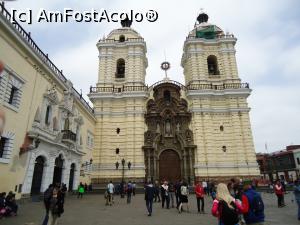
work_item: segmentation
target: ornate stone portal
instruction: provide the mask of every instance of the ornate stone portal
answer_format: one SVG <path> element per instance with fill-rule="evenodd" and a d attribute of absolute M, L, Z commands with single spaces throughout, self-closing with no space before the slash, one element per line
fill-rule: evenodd
<path fill-rule="evenodd" d="M 148 128 L 145 134 L 143 150 L 144 150 L 146 173 L 146 179 L 156 180 L 155 179 L 172 181 L 174 182 L 180 179 L 184 179 L 190 182 L 194 180 L 194 154 L 196 147 L 193 143 L 193 133 L 190 129 L 189 126 L 191 119 L 191 114 L 188 110 L 188 102 L 182 98 L 180 92 L 183 85 L 167 82 L 156 85 L 153 89 L 153 95 L 154 99 L 150 99 L 147 104 L 147 111 L 145 115 L 145 122 Z"/>

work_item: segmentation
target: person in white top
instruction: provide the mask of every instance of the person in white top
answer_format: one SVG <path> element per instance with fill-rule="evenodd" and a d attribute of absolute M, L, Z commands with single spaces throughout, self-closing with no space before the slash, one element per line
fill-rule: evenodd
<path fill-rule="evenodd" d="M 111 205 L 112 205 L 114 190 L 114 186 L 111 180 L 110 182 L 107 186 L 108 200 L 108 204 Z"/>
<path fill-rule="evenodd" d="M 202 186 L 204 190 L 205 194 L 207 194 L 207 183 L 208 182 L 204 181 L 202 182 Z"/>

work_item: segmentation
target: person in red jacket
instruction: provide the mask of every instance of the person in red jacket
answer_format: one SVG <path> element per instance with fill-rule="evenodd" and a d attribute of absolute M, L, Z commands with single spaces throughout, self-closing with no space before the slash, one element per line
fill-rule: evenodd
<path fill-rule="evenodd" d="M 219 183 L 217 187 L 217 191 L 216 198 L 213 202 L 213 205 L 211 211 L 212 215 L 218 218 L 218 225 L 233 224 L 238 225 L 239 221 L 239 214 L 242 214 L 245 210 L 240 200 L 233 198 L 230 193 L 228 189 L 226 184 L 222 183 Z"/>
<path fill-rule="evenodd" d="M 202 214 L 206 213 L 204 211 L 204 197 L 205 193 L 204 189 L 199 181 L 198 181 L 195 187 L 195 192 L 197 201 L 198 213 L 204 213 Z M 201 212 L 200 209 L 200 200 L 201 202 Z"/>
<path fill-rule="evenodd" d="M 284 190 L 282 185 L 279 180 L 277 180 L 275 185 L 274 187 L 274 191 L 277 197 L 278 203 L 278 208 L 284 207 L 285 206 L 284 201 Z"/>

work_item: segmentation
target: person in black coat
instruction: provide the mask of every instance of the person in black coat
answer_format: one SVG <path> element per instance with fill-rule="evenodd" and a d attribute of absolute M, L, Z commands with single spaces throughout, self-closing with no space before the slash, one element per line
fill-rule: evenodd
<path fill-rule="evenodd" d="M 151 181 L 149 181 L 145 188 L 145 197 L 146 205 L 148 212 L 148 216 L 151 216 L 152 214 L 152 209 L 153 201 L 155 194 L 155 189 Z"/>

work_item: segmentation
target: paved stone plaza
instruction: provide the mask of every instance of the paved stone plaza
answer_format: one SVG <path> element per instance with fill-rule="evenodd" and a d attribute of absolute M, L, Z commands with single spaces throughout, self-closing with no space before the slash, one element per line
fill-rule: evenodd
<path fill-rule="evenodd" d="M 210 215 L 210 210 L 212 203 L 211 199 L 207 197 L 205 207 L 207 214 L 203 215 L 196 212 L 196 202 L 194 196 L 190 196 L 190 201 L 192 209 L 190 213 L 186 213 L 178 214 L 177 209 L 161 209 L 161 205 L 157 203 L 154 206 L 154 210 L 152 218 L 147 216 L 144 202 L 143 195 L 138 195 L 132 199 L 132 203 L 129 205 L 126 204 L 126 200 L 122 199 L 118 196 L 115 197 L 115 205 L 106 207 L 103 195 L 93 194 L 85 196 L 83 199 L 78 199 L 74 196 L 66 198 L 65 212 L 59 221 L 58 225 L 97 225 L 104 224 L 133 225 L 185 225 L 193 225 L 197 224 L 202 225 L 210 225 L 217 224 L 217 219 Z M 292 194 L 286 195 L 286 201 L 287 207 L 279 209 L 276 206 L 276 200 L 274 194 L 262 194 L 266 205 L 266 210 L 267 224 L 274 225 L 293 225 L 299 224 L 296 215 L 296 204 L 291 201 Z M 44 214 L 44 210 L 42 202 L 36 202 L 32 203 L 25 203 L 20 205 L 19 216 L 12 218 L 7 218 L 0 220 L 0 225 L 41 225 Z"/>

